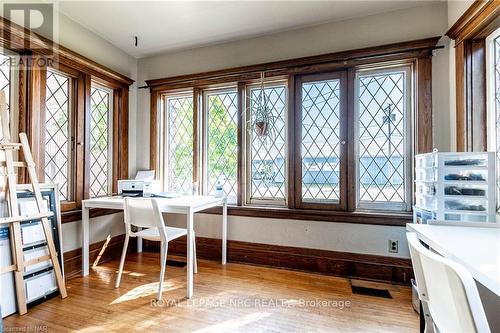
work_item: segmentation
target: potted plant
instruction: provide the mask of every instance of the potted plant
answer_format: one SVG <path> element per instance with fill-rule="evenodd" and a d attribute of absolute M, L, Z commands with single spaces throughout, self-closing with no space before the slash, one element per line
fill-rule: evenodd
<path fill-rule="evenodd" d="M 262 72 L 261 77 L 261 86 L 259 95 L 257 99 L 253 99 L 249 97 L 250 101 L 250 113 L 251 117 L 249 129 L 254 131 L 258 138 L 264 138 L 268 137 L 271 133 L 273 126 L 274 116 L 272 113 L 272 108 L 268 104 L 269 100 L 266 96 L 264 89 L 264 78 Z"/>
<path fill-rule="evenodd" d="M 274 118 L 272 114 L 272 109 L 265 104 L 261 104 L 254 107 L 252 112 L 253 124 L 253 128 L 257 136 L 262 138 L 268 136 L 272 125 L 271 123 Z"/>

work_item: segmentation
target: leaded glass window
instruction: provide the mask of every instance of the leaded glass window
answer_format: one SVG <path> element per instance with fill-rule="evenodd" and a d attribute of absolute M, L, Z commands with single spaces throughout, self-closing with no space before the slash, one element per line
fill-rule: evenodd
<path fill-rule="evenodd" d="M 411 175 L 409 171 L 411 151 L 409 128 L 411 104 L 409 100 L 410 96 L 409 71 L 405 68 L 398 69 L 382 70 L 359 73 L 356 81 L 357 125 L 357 166 L 358 206 L 368 208 L 377 208 L 406 210 L 410 208 L 408 191 L 411 186 L 409 182 Z"/>
<path fill-rule="evenodd" d="M 340 156 L 341 152 L 340 113 L 340 78 L 320 81 L 308 82 L 302 84 L 301 104 L 302 108 L 301 130 L 302 134 L 301 139 L 302 200 L 306 202 L 340 203 Z"/>
<path fill-rule="evenodd" d="M 0 90 L 2 90 L 5 92 L 5 96 L 8 109 L 9 108 L 10 102 L 10 95 L 11 73 L 11 61 L 10 57 L 0 54 Z"/>
<path fill-rule="evenodd" d="M 247 181 L 249 201 L 266 200 L 280 201 L 285 204 L 286 194 L 286 125 L 285 127 L 287 87 L 281 83 L 262 87 L 258 86 L 253 86 L 248 89 L 248 114 L 249 118 L 247 132 L 248 142 L 247 147 L 249 180 Z"/>
<path fill-rule="evenodd" d="M 220 182 L 229 201 L 235 201 L 237 193 L 237 167 L 238 163 L 237 152 L 238 114 L 237 107 L 237 95 L 236 91 L 219 91 L 215 92 L 206 92 L 205 99 L 208 124 L 207 129 L 207 143 L 206 192 L 214 195 L 216 184 Z"/>
<path fill-rule="evenodd" d="M 92 85 L 91 90 L 91 117 L 90 128 L 90 197 L 104 196 L 111 193 L 111 169 L 112 167 L 110 147 L 111 148 L 112 111 L 113 99 L 112 91 L 96 85 Z"/>
<path fill-rule="evenodd" d="M 166 190 L 182 193 L 191 193 L 193 176 L 193 99 L 190 94 L 189 96 L 168 96 L 165 100 L 165 104 L 167 127 L 166 135 L 167 143 L 167 148 L 165 153 L 167 170 L 166 181 Z"/>
<path fill-rule="evenodd" d="M 46 86 L 45 117 L 45 182 L 57 183 L 59 188 L 59 196 L 62 201 L 71 200 L 71 190 L 72 178 L 70 174 L 72 169 L 71 164 L 72 161 L 71 154 L 72 149 L 71 144 L 70 118 L 71 108 L 70 104 L 71 78 L 67 76 L 51 70 L 47 70 Z"/>

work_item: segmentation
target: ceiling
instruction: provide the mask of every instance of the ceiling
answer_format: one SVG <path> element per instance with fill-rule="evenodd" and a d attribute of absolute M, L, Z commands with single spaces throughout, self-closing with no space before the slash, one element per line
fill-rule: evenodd
<path fill-rule="evenodd" d="M 374 0 L 370 1 L 59 1 L 59 11 L 110 42 L 130 55 L 139 58 L 165 52 L 198 47 L 304 27 L 405 8 L 427 4 L 431 1 L 402 0 L 398 1 Z M 134 47 L 134 36 L 138 36 L 138 46 Z"/>

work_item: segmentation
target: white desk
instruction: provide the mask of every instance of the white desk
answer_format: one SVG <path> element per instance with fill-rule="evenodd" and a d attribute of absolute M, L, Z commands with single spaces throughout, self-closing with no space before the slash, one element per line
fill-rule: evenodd
<path fill-rule="evenodd" d="M 441 255 L 457 262 L 467 268 L 475 280 L 479 282 L 498 296 L 500 297 L 500 228 L 486 227 L 453 226 L 420 224 L 407 224 L 407 230 L 416 233 L 418 238 Z"/>
<path fill-rule="evenodd" d="M 425 243 L 432 249 L 441 255 L 457 262 L 464 266 L 471 274 L 477 282 L 478 289 L 490 328 L 492 332 L 500 332 L 500 316 L 498 316 L 498 310 L 500 307 L 500 228 L 492 227 L 460 226 L 456 226 L 429 224 L 425 225 L 417 224 L 407 224 L 407 231 L 415 232 L 418 238 Z"/>
<path fill-rule="evenodd" d="M 187 220 L 187 297 L 191 298 L 193 294 L 193 243 L 192 239 L 193 231 L 194 213 L 202 211 L 206 209 L 222 205 L 223 206 L 222 223 L 222 264 L 226 264 L 227 252 L 227 203 L 225 198 L 216 198 L 212 196 L 183 196 L 169 199 L 165 198 L 156 198 L 160 211 L 166 213 L 171 213 L 186 214 Z M 102 208 L 123 210 L 123 198 L 118 196 L 112 197 L 103 197 L 90 199 L 82 201 L 82 275 L 85 276 L 89 274 L 89 210 L 92 208 Z"/>

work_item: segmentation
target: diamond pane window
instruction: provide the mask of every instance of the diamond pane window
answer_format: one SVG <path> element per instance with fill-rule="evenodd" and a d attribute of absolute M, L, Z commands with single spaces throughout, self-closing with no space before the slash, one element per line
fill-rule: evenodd
<path fill-rule="evenodd" d="M 235 201 L 237 190 L 237 134 L 238 130 L 237 93 L 232 91 L 225 91 L 223 92 L 206 93 L 206 97 L 207 117 L 208 121 L 207 132 L 207 194 L 214 194 L 216 185 L 220 181 L 225 194 L 231 201 Z"/>
<path fill-rule="evenodd" d="M 399 70 L 381 71 L 362 74 L 358 76 L 357 84 L 358 136 L 358 194 L 359 206 L 368 205 L 384 205 L 384 208 L 407 210 L 406 202 L 408 197 L 407 190 L 408 185 L 407 180 L 410 175 L 408 171 L 410 150 L 407 146 L 408 139 L 406 126 L 410 107 L 408 101 L 409 95 L 408 72 L 404 69 Z"/>
<path fill-rule="evenodd" d="M 189 96 L 166 97 L 167 127 L 167 149 L 166 153 L 167 177 L 167 190 L 183 193 L 191 193 L 193 174 L 193 98 Z"/>
<path fill-rule="evenodd" d="M 10 57 L 0 54 L 0 90 L 2 90 L 5 92 L 5 96 L 8 109 L 9 108 L 10 100 L 10 94 L 11 72 L 11 66 L 10 68 L 11 61 Z"/>
<path fill-rule="evenodd" d="M 46 98 L 45 109 L 46 113 L 45 128 L 45 166 L 44 170 L 46 182 L 58 183 L 59 188 L 59 194 L 62 201 L 67 200 L 71 200 L 71 183 L 70 178 L 71 169 L 70 118 L 70 78 L 64 75 L 48 70 L 46 81 Z"/>
<path fill-rule="evenodd" d="M 104 88 L 93 86 L 91 88 L 91 113 L 90 136 L 90 197 L 104 196 L 110 193 L 110 181 L 111 171 L 110 136 L 112 109 L 112 92 Z"/>
<path fill-rule="evenodd" d="M 286 113 L 286 86 L 282 85 L 264 87 L 263 91 L 260 87 L 253 87 L 249 89 L 248 95 L 250 115 L 250 123 L 252 127 L 248 130 L 249 159 L 250 163 L 249 170 L 249 196 L 250 200 L 279 200 L 284 202 L 286 197 L 286 145 L 285 147 L 286 137 L 285 119 Z M 262 119 L 258 119 L 259 111 L 259 105 L 261 110 L 263 105 L 269 107 L 269 121 L 264 124 L 265 127 L 264 132 L 259 128 Z"/>
<path fill-rule="evenodd" d="M 304 201 L 316 201 L 330 203 L 338 203 L 340 199 L 340 79 L 302 83 L 302 142 L 301 146 L 302 168 L 302 197 Z"/>

